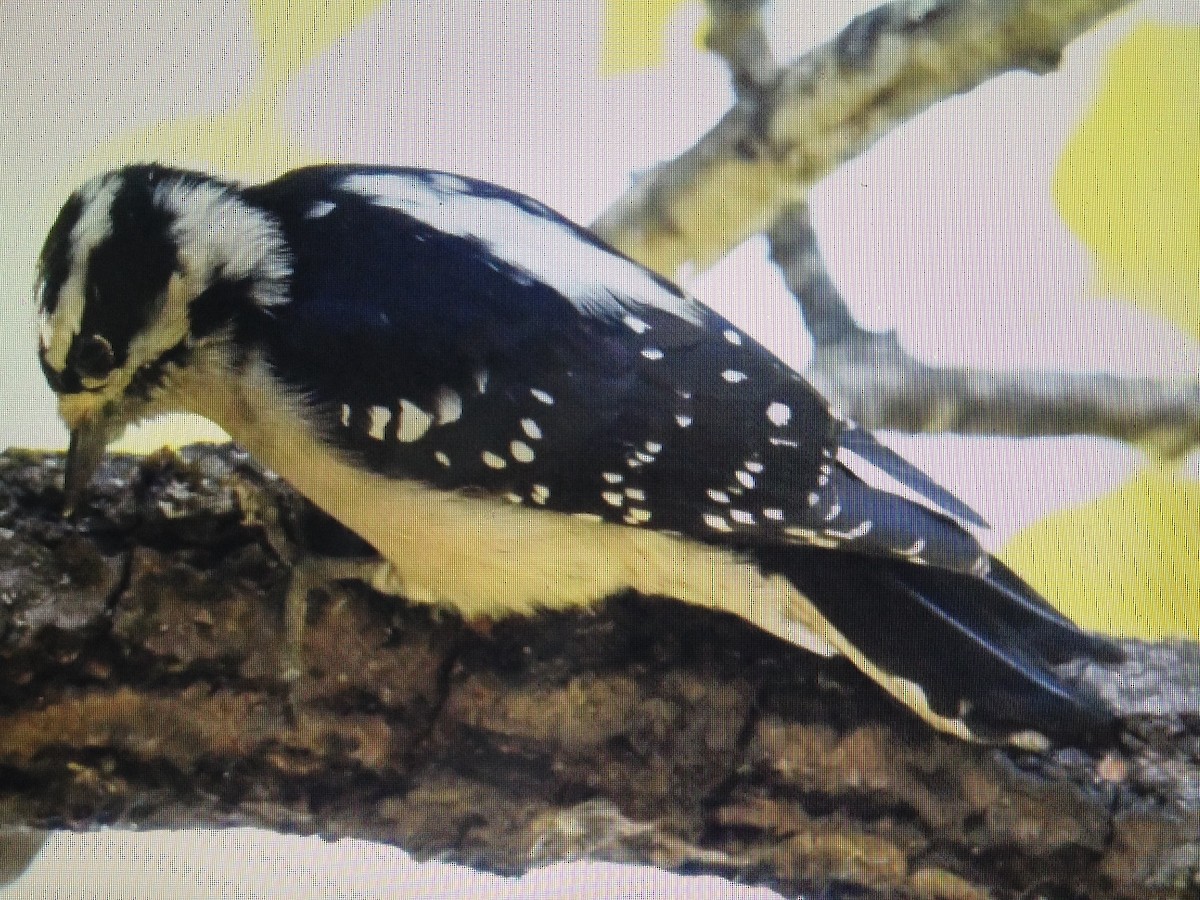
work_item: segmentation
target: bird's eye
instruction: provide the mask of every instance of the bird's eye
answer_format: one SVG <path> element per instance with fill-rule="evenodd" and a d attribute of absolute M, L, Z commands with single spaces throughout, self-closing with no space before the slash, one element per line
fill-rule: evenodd
<path fill-rule="evenodd" d="M 73 353 L 72 366 L 81 377 L 98 379 L 106 377 L 114 368 L 115 358 L 110 342 L 101 335 L 93 335 L 80 341 L 76 346 Z"/>

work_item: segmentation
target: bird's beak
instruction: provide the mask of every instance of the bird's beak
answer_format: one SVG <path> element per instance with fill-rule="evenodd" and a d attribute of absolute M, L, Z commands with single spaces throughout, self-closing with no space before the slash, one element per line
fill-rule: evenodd
<path fill-rule="evenodd" d="M 83 421 L 71 430 L 64 483 L 64 516 L 70 516 L 74 513 L 83 494 L 103 458 L 111 430 L 102 418 L 98 417 Z"/>

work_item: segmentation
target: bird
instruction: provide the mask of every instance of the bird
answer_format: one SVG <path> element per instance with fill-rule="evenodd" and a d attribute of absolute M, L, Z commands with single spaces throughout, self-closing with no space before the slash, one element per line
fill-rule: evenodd
<path fill-rule="evenodd" d="M 380 591 L 483 619 L 593 606 L 621 592 L 664 597 L 739 616 L 768 633 L 821 656 L 842 656 L 932 728 L 968 740 L 1033 749 L 1107 734 L 1115 713 L 1092 692 L 1063 678 L 1057 667 L 1071 660 L 1109 662 L 1121 657 L 1113 643 L 1080 629 L 978 543 L 981 516 L 842 412 L 752 336 L 674 284 L 531 197 L 473 178 L 441 171 L 376 165 L 322 164 L 254 184 L 148 162 L 98 174 L 69 195 L 50 228 L 36 265 L 40 363 L 70 434 L 64 487 L 65 509 L 76 509 L 108 447 L 131 424 L 172 411 L 202 415 L 370 548 L 360 559 L 309 558 L 297 564 L 286 602 L 289 642 L 299 654 L 307 592 L 329 579 L 361 579 Z"/>

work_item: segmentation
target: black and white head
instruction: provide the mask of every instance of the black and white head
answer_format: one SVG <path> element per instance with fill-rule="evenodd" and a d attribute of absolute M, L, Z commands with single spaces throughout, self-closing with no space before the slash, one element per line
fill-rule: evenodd
<path fill-rule="evenodd" d="M 58 397 L 60 414 L 71 433 L 66 485 L 68 510 L 88 482 L 106 447 L 132 423 L 172 409 L 170 386 L 184 371 L 220 363 L 230 322 L 247 303 L 262 309 L 287 299 L 288 253 L 278 230 L 266 215 L 243 201 L 234 187 L 203 175 L 152 165 L 136 165 L 94 177 L 69 197 L 52 225 L 39 259 L 37 292 L 41 318 L 40 359 L 46 378 Z"/>

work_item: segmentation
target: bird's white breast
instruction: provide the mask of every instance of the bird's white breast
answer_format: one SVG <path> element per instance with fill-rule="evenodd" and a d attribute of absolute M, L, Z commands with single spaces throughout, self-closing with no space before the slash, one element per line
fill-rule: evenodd
<path fill-rule="evenodd" d="M 390 564 L 390 583 L 376 585 L 414 600 L 452 607 L 468 617 L 497 617 L 545 609 L 584 606 L 629 589 L 735 613 L 786 640 L 827 656 L 844 642 L 785 577 L 767 576 L 729 551 L 646 529 L 587 521 L 572 515 L 514 505 L 504 500 L 436 490 L 414 481 L 391 479 L 353 465 L 308 425 L 301 407 L 261 363 L 252 364 L 237 377 L 198 373 L 172 386 L 177 404 L 217 422 L 259 461 L 289 481 L 302 494 L 372 544 Z"/>

